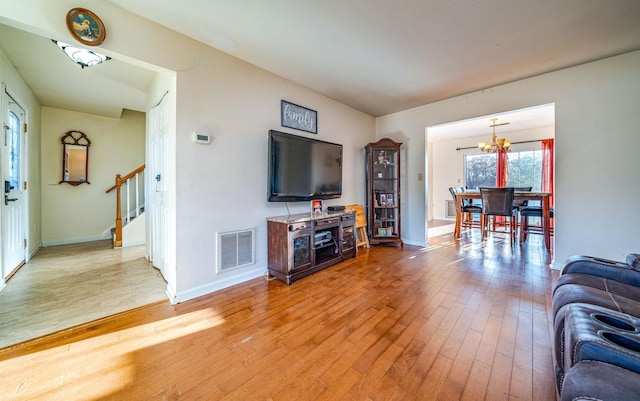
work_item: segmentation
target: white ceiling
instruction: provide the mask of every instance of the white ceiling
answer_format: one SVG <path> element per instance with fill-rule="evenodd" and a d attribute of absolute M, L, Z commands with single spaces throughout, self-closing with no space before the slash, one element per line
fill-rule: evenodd
<path fill-rule="evenodd" d="M 100 65 L 84 69 L 67 58 L 61 50 L 48 38 L 0 24 L 0 48 L 7 56 L 23 79 L 33 92 L 43 106 L 51 107 L 119 118 L 123 108 L 140 111 L 146 111 L 146 93 L 155 73 L 149 70 L 115 59 L 110 60 Z"/>
<path fill-rule="evenodd" d="M 378 116 L 551 71 L 634 50 L 640 49 L 640 0 L 462 0 L 331 0 L 315 1 L 293 0 L 182 0 L 109 0 L 124 8 L 328 96 L 373 116 Z"/>
<path fill-rule="evenodd" d="M 549 104 L 531 107 L 524 109 L 503 112 L 488 116 L 485 116 L 443 124 L 436 126 L 427 127 L 428 135 L 428 140 L 432 142 L 443 141 L 484 135 L 490 141 L 493 130 L 490 126 L 493 124 L 492 118 L 496 118 L 495 124 L 508 124 L 496 127 L 496 133 L 499 138 L 502 134 L 517 131 L 522 131 L 535 128 L 555 126 L 555 104 Z"/>
<path fill-rule="evenodd" d="M 543 73 L 631 51 L 640 49 L 640 1 L 636 0 L 501 0 L 465 1 L 439 0 L 343 0 L 337 1 L 265 0 L 107 0 L 112 3 L 187 35 L 373 116 L 379 116 Z M 116 59 L 84 71 L 66 59 L 49 39 L 0 25 L 0 46 L 43 105 L 116 116 L 122 108 L 144 110 L 144 93 L 154 73 Z M 102 15 L 107 28 L 114 23 Z"/>

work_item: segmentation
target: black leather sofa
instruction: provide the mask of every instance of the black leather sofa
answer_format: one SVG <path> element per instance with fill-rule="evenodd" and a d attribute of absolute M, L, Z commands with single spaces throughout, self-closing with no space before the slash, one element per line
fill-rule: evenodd
<path fill-rule="evenodd" d="M 554 344 L 554 360 L 557 390 L 560 400 L 640 400 L 640 254 L 630 254 L 624 262 L 585 256 L 574 256 L 567 261 L 553 290 Z"/>

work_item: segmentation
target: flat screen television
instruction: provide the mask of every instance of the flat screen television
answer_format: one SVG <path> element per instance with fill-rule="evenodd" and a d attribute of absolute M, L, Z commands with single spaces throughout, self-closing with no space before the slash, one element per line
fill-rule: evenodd
<path fill-rule="evenodd" d="M 269 130 L 269 186 L 268 198 L 269 202 L 285 202 L 308 201 L 314 199 L 332 199 L 341 197 L 342 181 L 342 145 L 276 131 Z"/>

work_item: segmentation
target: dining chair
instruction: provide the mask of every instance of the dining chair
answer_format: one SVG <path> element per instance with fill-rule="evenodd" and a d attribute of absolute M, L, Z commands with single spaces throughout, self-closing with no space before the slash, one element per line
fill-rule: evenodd
<path fill-rule="evenodd" d="M 518 210 L 519 211 L 528 206 L 528 200 L 514 200 L 513 204 L 514 208 Z M 514 192 L 531 192 L 532 190 L 532 186 L 527 186 L 529 187 L 514 187 Z"/>
<path fill-rule="evenodd" d="M 461 221 L 460 228 L 481 228 L 482 210 L 481 206 L 472 204 L 469 199 L 462 199 Z M 450 187 L 449 190 L 455 203 L 456 201 L 457 194 L 465 192 L 465 189 L 462 187 Z M 474 215 L 477 214 L 481 217 L 478 221 L 474 221 Z"/>
<path fill-rule="evenodd" d="M 528 200 L 518 200 L 514 199 L 513 204 L 514 212 L 518 213 L 524 208 L 528 206 Z M 532 190 L 532 186 L 527 186 L 529 187 L 514 187 L 514 197 L 515 199 L 515 192 L 531 192 Z M 492 224 L 490 229 L 495 230 L 496 225 L 500 225 L 500 222 L 496 222 L 494 218 L 491 224 Z M 517 232 L 517 227 L 516 230 Z"/>
<path fill-rule="evenodd" d="M 514 244 L 516 236 L 517 214 L 513 207 L 514 195 L 514 187 L 498 188 L 479 187 L 481 195 L 482 205 L 481 231 L 483 240 L 487 237 L 489 229 L 490 219 L 501 216 L 506 218 L 505 226 L 507 227 L 511 245 Z"/>
<path fill-rule="evenodd" d="M 520 229 L 519 233 L 520 243 L 523 243 L 526 239 L 528 234 L 542 234 L 542 225 L 530 225 L 528 219 L 531 217 L 535 217 L 542 218 L 542 206 L 528 206 L 520 210 L 520 223 L 519 225 Z M 550 208 L 550 218 L 553 219 L 554 217 L 554 208 Z M 551 228 L 551 235 L 553 235 L 553 228 Z"/>

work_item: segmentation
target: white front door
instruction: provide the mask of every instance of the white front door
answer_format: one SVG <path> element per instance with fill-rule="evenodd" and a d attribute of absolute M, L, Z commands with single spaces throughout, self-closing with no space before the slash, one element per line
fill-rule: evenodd
<path fill-rule="evenodd" d="M 167 280 L 167 269 L 166 255 L 168 248 L 167 226 L 168 212 L 167 203 L 168 185 L 167 181 L 169 177 L 167 164 L 169 147 L 168 128 L 169 112 L 167 96 L 164 96 L 161 102 L 150 111 L 149 153 L 148 162 L 149 196 L 150 240 L 150 257 L 153 266 L 159 269 Z"/>
<path fill-rule="evenodd" d="M 0 155 L 0 165 L 2 184 L 2 197 L 0 201 L 2 230 L 1 228 L 2 279 L 4 279 L 16 269 L 24 263 L 26 254 L 26 238 L 25 234 L 26 210 L 26 174 L 24 161 L 26 138 L 25 132 L 26 114 L 22 107 L 12 98 L 3 92 L 3 131 Z"/>

